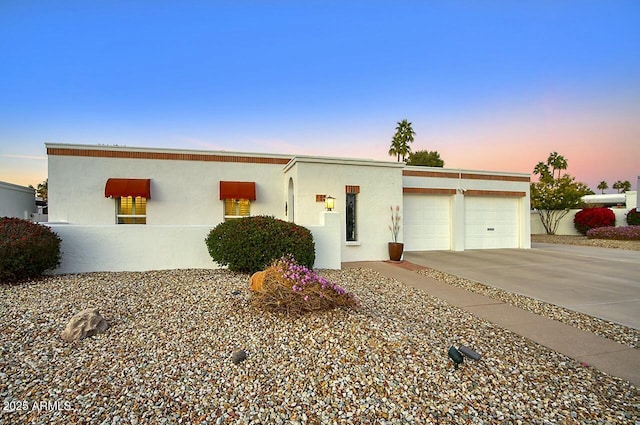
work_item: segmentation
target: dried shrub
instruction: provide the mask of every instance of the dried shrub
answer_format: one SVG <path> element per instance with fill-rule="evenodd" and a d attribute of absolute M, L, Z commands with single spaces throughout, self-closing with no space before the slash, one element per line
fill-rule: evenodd
<path fill-rule="evenodd" d="M 255 216 L 232 220 L 221 223 L 211 230 L 205 241 L 209 252 L 214 261 L 234 271 L 253 273 L 263 269 L 268 266 L 276 259 L 291 253 L 297 262 L 312 269 L 315 259 L 315 246 L 311 232 L 307 228 L 269 216 Z"/>
<path fill-rule="evenodd" d="M 574 218 L 574 224 L 577 231 L 585 236 L 590 229 L 602 227 L 613 226 L 615 225 L 615 215 L 611 209 L 607 208 L 588 208 L 577 212 Z"/>
<path fill-rule="evenodd" d="M 626 217 L 626 221 L 629 226 L 636 226 L 640 225 L 640 212 L 637 211 L 635 207 L 627 213 Z"/>
<path fill-rule="evenodd" d="M 51 229 L 45 226 L 17 218 L 1 217 L 0 222 L 0 282 L 11 282 L 39 277 L 45 270 L 54 269 L 60 264 L 61 256 L 60 248 L 61 240 Z"/>
<path fill-rule="evenodd" d="M 590 239 L 602 239 L 625 240 L 640 240 L 640 226 L 626 226 L 624 227 L 604 227 L 596 228 L 592 229 L 587 232 L 587 237 Z"/>
<path fill-rule="evenodd" d="M 251 302 L 254 307 L 270 311 L 277 311 L 295 315 L 309 312 L 329 310 L 335 308 L 357 308 L 359 303 L 353 294 L 349 293 L 343 288 L 319 276 L 313 271 L 304 266 L 297 264 L 292 256 L 285 256 L 273 262 L 271 266 L 266 269 L 263 278 L 262 285 L 252 292 Z"/>

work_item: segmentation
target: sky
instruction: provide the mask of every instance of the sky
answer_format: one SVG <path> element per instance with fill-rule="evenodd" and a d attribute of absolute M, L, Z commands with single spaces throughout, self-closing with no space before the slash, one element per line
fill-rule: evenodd
<path fill-rule="evenodd" d="M 387 1 L 260 1 L 120 0 L 68 1 L 0 0 L 0 181 L 35 186 L 48 177 L 45 143 L 99 144 L 149 147 L 351 157 L 395 161 L 387 154 L 398 121 L 409 119 L 416 134 L 411 150 L 437 150 L 447 168 L 529 173 L 554 150 L 568 159 L 567 172 L 597 191 L 598 182 L 630 181 L 634 191 L 640 171 L 640 4 L 637 0 Z"/>

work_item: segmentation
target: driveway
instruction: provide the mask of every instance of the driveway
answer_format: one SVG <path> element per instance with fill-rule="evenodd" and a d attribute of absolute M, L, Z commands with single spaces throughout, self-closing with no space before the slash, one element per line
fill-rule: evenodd
<path fill-rule="evenodd" d="M 520 294 L 634 328 L 640 329 L 640 252 L 605 248 L 538 243 L 533 243 L 530 250 L 516 249 L 474 250 L 460 252 L 444 251 L 404 252 L 405 260 L 508 291 Z"/>

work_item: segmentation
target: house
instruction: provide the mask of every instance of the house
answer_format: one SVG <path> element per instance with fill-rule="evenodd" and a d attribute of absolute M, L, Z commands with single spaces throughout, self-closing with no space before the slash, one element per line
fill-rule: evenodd
<path fill-rule="evenodd" d="M 387 244 L 391 239 L 390 207 L 400 205 L 402 218 L 400 240 L 407 250 L 457 250 L 487 248 L 530 248 L 529 205 L 529 174 L 460 170 L 425 167 L 408 167 L 404 163 L 358 159 L 217 151 L 203 151 L 115 146 L 59 144 L 48 143 L 49 225 L 62 239 L 63 258 L 59 273 L 105 270 L 141 270 L 183 268 L 216 268 L 203 241 L 212 228 L 223 221 L 250 215 L 268 215 L 309 227 L 316 243 L 316 268 L 339 268 L 343 261 L 388 260 Z M 328 212 L 324 201 L 335 198 L 335 208 Z"/>
<path fill-rule="evenodd" d="M 21 186 L 14 184 L 0 181 L 0 217 L 14 217 L 29 220 L 37 211 L 36 204 L 35 191 L 33 188 Z"/>

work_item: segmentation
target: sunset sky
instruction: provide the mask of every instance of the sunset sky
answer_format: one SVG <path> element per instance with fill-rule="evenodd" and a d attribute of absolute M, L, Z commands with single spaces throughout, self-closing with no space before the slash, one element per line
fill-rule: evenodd
<path fill-rule="evenodd" d="M 45 142 L 95 144 L 317 155 L 395 160 L 387 154 L 397 121 L 407 118 L 417 133 L 412 150 L 438 150 L 447 168 L 531 173 L 536 163 L 556 150 L 568 160 L 568 172 L 595 190 L 600 181 L 630 180 L 634 191 L 640 167 L 640 1 L 628 1 L 266 1 L 55 1 L 5 0 L 0 3 L 0 181 L 35 186 L 47 177 Z"/>

